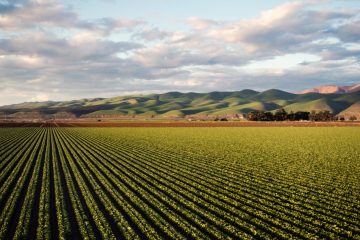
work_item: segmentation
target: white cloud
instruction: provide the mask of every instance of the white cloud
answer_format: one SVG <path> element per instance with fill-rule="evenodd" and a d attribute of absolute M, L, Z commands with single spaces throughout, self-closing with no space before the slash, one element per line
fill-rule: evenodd
<path fill-rule="evenodd" d="M 218 25 L 219 23 L 213 20 L 207 19 L 202 19 L 198 17 L 191 17 L 187 19 L 187 23 L 195 29 L 198 30 L 206 30 L 213 26 Z"/>
<path fill-rule="evenodd" d="M 7 103 L 14 97 L 14 102 L 45 99 L 73 99 L 85 97 L 97 97 L 155 91 L 160 92 L 176 90 L 189 91 L 234 90 L 245 88 L 263 89 L 276 88 L 300 90 L 307 85 L 318 85 L 337 82 L 341 85 L 346 85 L 360 80 L 359 64 L 360 60 L 359 35 L 359 9 L 324 9 L 321 1 L 293 1 L 264 12 L 253 18 L 226 22 L 200 18 L 195 16 L 184 20 L 184 29 L 164 29 L 136 19 L 119 18 L 81 19 L 76 11 L 56 1 L 14 0 L 0 3 L 0 84 L 0 104 Z"/>
<path fill-rule="evenodd" d="M 171 33 L 167 31 L 161 30 L 159 28 L 155 28 L 145 27 L 141 29 L 140 29 L 135 33 L 133 34 L 132 38 L 136 40 L 152 41 L 161 40 L 162 40 L 170 36 L 171 34 Z"/>
<path fill-rule="evenodd" d="M 31 98 L 30 101 L 34 102 L 38 102 L 47 101 L 50 99 L 48 94 L 40 93 L 38 94 L 36 94 L 36 96 Z"/>
<path fill-rule="evenodd" d="M 22 1 L 17 1 L 5 5 L 12 11 L 1 11 L 1 4 L 0 7 L 0 29 L 3 31 L 28 31 L 33 29 L 46 28 L 61 28 L 66 31 L 72 29 L 84 29 L 95 32 L 101 35 L 109 35 L 112 31 L 127 30 L 146 23 L 141 20 L 122 18 L 117 19 L 109 18 L 104 18 L 89 20 L 84 20 L 80 19 L 78 14 L 70 7 L 66 7 L 59 2 L 54 0 L 24 0 Z M 16 2 L 20 2 L 20 4 L 16 4 Z"/>
<path fill-rule="evenodd" d="M 36 78 L 32 79 L 26 80 L 26 84 L 35 84 L 40 83 L 44 81 L 44 79 L 40 78 Z"/>
<path fill-rule="evenodd" d="M 2 55 L 4 56 L 0 56 L 0 68 L 16 68 L 20 66 L 20 67 L 28 69 L 35 69 L 44 66 L 44 60 L 40 57 L 36 56 L 22 55 Z"/>
<path fill-rule="evenodd" d="M 250 63 L 242 67 L 245 70 L 255 71 L 263 69 L 275 69 L 278 73 L 280 70 L 278 69 L 285 69 L 283 70 L 294 68 L 303 63 L 309 64 L 311 63 L 320 61 L 322 59 L 318 56 L 309 54 L 297 53 L 295 54 L 287 54 L 280 56 L 276 56 L 271 59 L 264 60 L 260 61 L 253 61 Z"/>
<path fill-rule="evenodd" d="M 67 9 L 62 5 L 54 1 L 28 0 L 30 1 L 25 1 L 20 5 L 13 5 L 13 10 L 6 13 L 0 16 L 0 26 L 2 30 L 19 30 L 42 25 L 51 26 L 72 27 L 77 20 L 77 14 L 69 9 Z"/>

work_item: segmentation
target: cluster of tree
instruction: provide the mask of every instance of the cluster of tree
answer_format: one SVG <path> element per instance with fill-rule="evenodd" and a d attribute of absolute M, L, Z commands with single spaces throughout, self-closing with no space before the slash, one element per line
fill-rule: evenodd
<path fill-rule="evenodd" d="M 245 117 L 250 121 L 299 121 L 303 120 L 308 121 L 333 121 L 337 120 L 335 116 L 329 111 L 322 111 L 318 112 L 314 111 L 310 112 L 302 112 L 304 111 L 293 112 L 287 113 L 284 109 L 280 109 L 275 112 L 276 113 L 261 111 L 255 111 L 248 113 Z"/>
<path fill-rule="evenodd" d="M 357 119 L 357 117 L 355 116 L 350 116 L 349 120 L 352 121 L 356 121 Z"/>
<path fill-rule="evenodd" d="M 345 121 L 346 120 L 344 116 L 339 116 L 341 117 L 338 117 L 334 120 L 341 121 Z M 355 116 L 351 116 L 347 119 L 350 121 L 356 121 L 357 119 L 357 117 Z"/>
<path fill-rule="evenodd" d="M 309 116 L 309 119 L 312 121 L 336 121 L 337 119 L 334 114 L 333 114 L 329 111 L 325 110 L 327 111 L 319 111 L 321 112 L 312 111 Z"/>
<path fill-rule="evenodd" d="M 229 120 L 225 117 L 221 118 L 216 117 L 214 120 L 215 121 L 227 121 Z"/>
<path fill-rule="evenodd" d="M 274 121 L 275 119 L 274 114 L 272 112 L 258 111 L 253 111 L 249 113 L 244 116 L 250 121 Z M 282 121 L 284 120 L 280 120 L 278 121 Z"/>

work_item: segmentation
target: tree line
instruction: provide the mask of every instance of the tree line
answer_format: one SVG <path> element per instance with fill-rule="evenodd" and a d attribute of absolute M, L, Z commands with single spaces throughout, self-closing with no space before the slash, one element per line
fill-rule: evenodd
<path fill-rule="evenodd" d="M 261 111 L 253 111 L 245 115 L 245 118 L 250 121 L 340 121 L 338 120 L 342 121 L 346 120 L 344 118 L 335 116 L 334 114 L 327 110 L 317 112 L 315 111 L 307 112 L 303 111 L 293 112 L 288 113 L 285 109 L 279 109 L 274 112 L 276 113 L 271 112 Z M 357 118 L 352 117 L 350 120 L 354 121 Z"/>

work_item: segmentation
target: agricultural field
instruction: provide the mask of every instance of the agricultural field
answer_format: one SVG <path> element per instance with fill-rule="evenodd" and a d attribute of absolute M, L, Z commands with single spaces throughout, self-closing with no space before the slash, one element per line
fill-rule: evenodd
<path fill-rule="evenodd" d="M 189 121 L 185 120 L 177 121 L 172 120 L 148 121 L 103 121 L 99 122 L 95 119 L 92 121 L 50 121 L 28 122 L 0 122 L 0 128 L 17 127 L 86 127 L 90 128 L 99 127 L 123 127 L 127 128 L 132 127 L 158 128 L 169 127 L 209 127 L 282 127 L 360 127 L 360 121 L 330 121 L 326 122 L 304 121 L 270 121 L 272 122 L 264 121 Z"/>
<path fill-rule="evenodd" d="M 15 128 L 0 128 L 0 239 L 308 239 L 360 239 L 360 127 L 329 127 L 307 128 L 301 127 L 177 128 L 106 128 L 19 127 Z"/>

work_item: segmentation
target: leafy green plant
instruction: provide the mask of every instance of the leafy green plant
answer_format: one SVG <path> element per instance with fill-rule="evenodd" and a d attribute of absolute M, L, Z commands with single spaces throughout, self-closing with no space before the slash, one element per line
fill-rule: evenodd
<path fill-rule="evenodd" d="M 64 239 L 75 238 L 94 239 L 98 238 L 115 239 L 255 239 L 356 239 L 360 237 L 359 190 L 360 129 L 352 127 L 322 128 L 264 128 L 34 128 L 0 129 L 0 239 L 55 238 Z"/>

